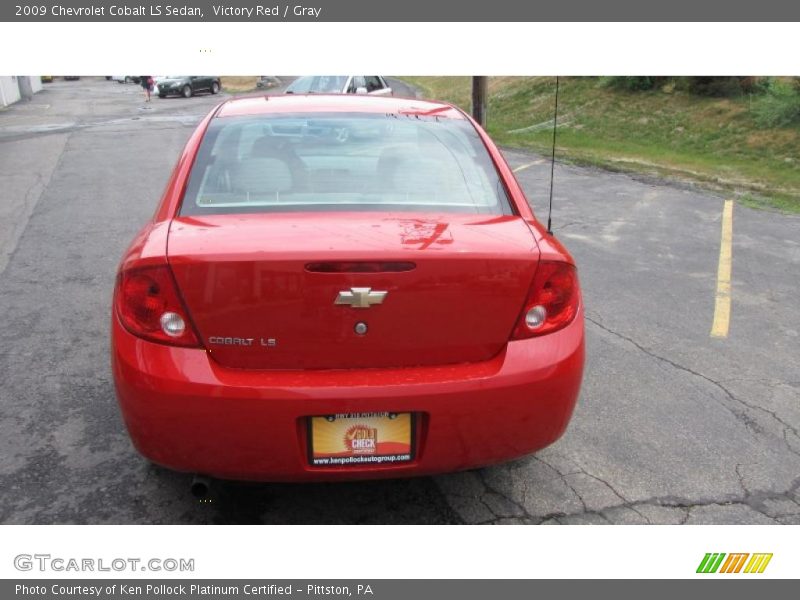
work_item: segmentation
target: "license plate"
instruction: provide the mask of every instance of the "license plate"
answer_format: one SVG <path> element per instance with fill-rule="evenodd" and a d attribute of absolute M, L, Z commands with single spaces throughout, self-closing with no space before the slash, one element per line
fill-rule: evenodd
<path fill-rule="evenodd" d="M 337 467 L 399 464 L 413 460 L 414 454 L 414 417 L 412 413 L 358 413 L 309 417 L 309 461 L 312 466 L 326 466 Z"/>

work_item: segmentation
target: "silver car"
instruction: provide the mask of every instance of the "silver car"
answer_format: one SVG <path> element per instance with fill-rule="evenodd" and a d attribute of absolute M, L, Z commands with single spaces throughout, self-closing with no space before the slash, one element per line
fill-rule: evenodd
<path fill-rule="evenodd" d="M 391 88 L 382 76 L 362 76 L 309 76 L 299 77 L 288 86 L 285 93 L 290 94 L 365 94 L 383 96 L 389 96 L 393 95 Z"/>

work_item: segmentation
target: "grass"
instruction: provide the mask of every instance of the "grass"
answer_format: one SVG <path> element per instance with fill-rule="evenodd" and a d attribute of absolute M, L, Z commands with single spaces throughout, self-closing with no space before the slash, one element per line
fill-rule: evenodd
<path fill-rule="evenodd" d="M 220 78 L 222 87 L 225 91 L 232 93 L 240 93 L 253 91 L 257 89 L 256 83 L 259 78 L 258 76 L 223 76 Z"/>
<path fill-rule="evenodd" d="M 617 170 L 643 173 L 697 183 L 707 188 L 733 196 L 750 206 L 800 213 L 800 126 L 764 128 L 758 126 L 753 109 L 762 97 L 716 98 L 698 97 L 667 86 L 655 91 L 629 92 L 609 88 L 598 77 L 567 77 L 560 80 L 557 155 L 560 159 Z M 506 147 L 549 153 L 552 141 L 554 77 L 493 77 L 489 79 L 488 131 L 496 142 Z M 425 97 L 447 101 L 470 110 L 471 77 L 403 77 L 406 81 L 418 87 Z"/>

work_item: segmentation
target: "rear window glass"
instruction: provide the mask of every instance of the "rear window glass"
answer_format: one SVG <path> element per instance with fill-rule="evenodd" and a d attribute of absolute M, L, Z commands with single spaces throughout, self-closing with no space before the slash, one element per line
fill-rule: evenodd
<path fill-rule="evenodd" d="M 491 158 L 473 126 L 467 121 L 411 115 L 333 114 L 282 115 L 275 116 L 214 118 L 203 139 L 190 176 L 181 209 L 183 215 L 292 211 L 411 211 L 510 214 L 510 206 Z"/>

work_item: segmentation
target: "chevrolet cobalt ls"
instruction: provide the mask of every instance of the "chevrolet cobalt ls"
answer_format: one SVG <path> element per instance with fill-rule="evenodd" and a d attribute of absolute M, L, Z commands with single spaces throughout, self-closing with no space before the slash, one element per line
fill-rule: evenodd
<path fill-rule="evenodd" d="M 232 99 L 213 109 L 191 136 L 172 174 L 153 219 L 138 233 L 121 261 L 114 294 L 112 324 L 112 362 L 117 395 L 133 444 L 149 460 L 173 469 L 224 478 L 269 481 L 347 480 L 432 474 L 489 465 L 531 453 L 556 441 L 566 429 L 579 393 L 584 359 L 583 309 L 575 265 L 567 251 L 535 219 L 523 193 L 498 149 L 469 116 L 447 104 L 387 97 L 296 95 Z"/>

